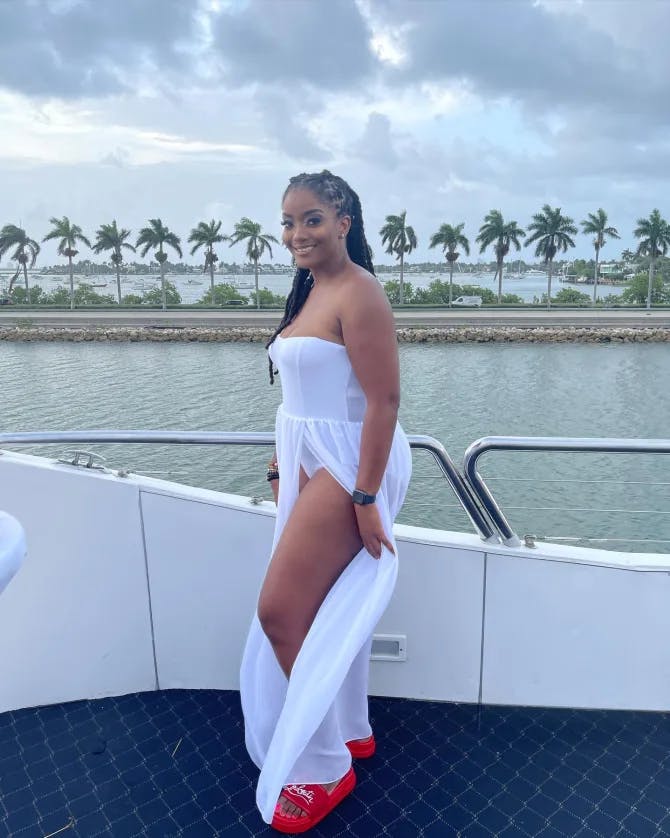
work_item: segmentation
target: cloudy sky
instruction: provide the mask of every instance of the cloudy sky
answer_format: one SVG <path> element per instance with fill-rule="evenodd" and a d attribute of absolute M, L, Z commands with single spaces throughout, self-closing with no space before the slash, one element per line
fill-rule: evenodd
<path fill-rule="evenodd" d="M 99 224 L 114 219 L 135 231 L 156 215 L 184 240 L 199 220 L 218 218 L 227 231 L 245 214 L 279 237 L 280 197 L 290 175 L 328 168 L 346 178 L 361 196 L 368 236 L 378 262 L 392 261 L 382 252 L 378 232 L 387 214 L 406 210 L 420 242 L 413 261 L 440 257 L 427 243 L 441 223 L 464 223 L 472 244 L 486 212 L 495 207 L 522 226 L 547 201 L 578 221 L 602 205 L 623 241 L 605 246 L 604 259 L 632 246 L 634 221 L 657 207 L 670 217 L 670 3 L 665 0 L 188 0 L 0 0 L 0 223 L 21 223 L 35 239 L 46 235 L 49 217 L 67 215 L 91 237 Z M 591 256 L 590 239 L 579 235 L 575 256 Z M 46 244 L 42 262 L 55 260 L 55 247 Z M 242 247 L 221 255 L 242 260 Z M 276 260 L 287 262 L 286 252 L 278 246 Z"/>

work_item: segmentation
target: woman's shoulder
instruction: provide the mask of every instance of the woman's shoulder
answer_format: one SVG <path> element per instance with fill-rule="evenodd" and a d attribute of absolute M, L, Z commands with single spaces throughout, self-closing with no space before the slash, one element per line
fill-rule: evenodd
<path fill-rule="evenodd" d="M 348 319 L 355 314 L 356 319 L 367 316 L 380 316 L 384 319 L 392 318 L 392 311 L 390 303 L 382 286 L 377 277 L 356 264 L 340 287 L 340 296 L 339 307 L 341 320 Z"/>
<path fill-rule="evenodd" d="M 383 287 L 377 277 L 361 266 L 354 263 L 347 272 L 341 285 L 342 296 L 349 299 L 352 294 L 357 298 L 387 300 Z"/>

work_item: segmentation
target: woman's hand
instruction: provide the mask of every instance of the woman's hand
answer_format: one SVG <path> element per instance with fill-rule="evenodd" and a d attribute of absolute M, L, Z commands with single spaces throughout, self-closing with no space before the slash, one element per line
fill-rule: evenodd
<path fill-rule="evenodd" d="M 277 453 L 275 448 L 274 454 L 267 465 L 268 471 L 268 478 L 271 478 L 271 472 L 273 472 L 272 479 L 268 479 L 273 495 L 275 504 L 278 505 L 279 481 L 279 473 L 278 468 Z"/>
<path fill-rule="evenodd" d="M 379 513 L 376 503 L 362 505 L 354 503 L 354 507 L 358 525 L 359 532 L 365 548 L 375 559 L 380 559 L 382 551 L 382 545 L 386 546 L 395 556 L 395 551 L 392 544 L 385 534 Z"/>

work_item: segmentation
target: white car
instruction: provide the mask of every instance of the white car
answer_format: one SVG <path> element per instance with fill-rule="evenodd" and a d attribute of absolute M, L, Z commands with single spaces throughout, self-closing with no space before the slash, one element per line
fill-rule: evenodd
<path fill-rule="evenodd" d="M 460 296 L 453 301 L 453 305 L 464 306 L 482 306 L 482 298 L 479 296 Z"/>

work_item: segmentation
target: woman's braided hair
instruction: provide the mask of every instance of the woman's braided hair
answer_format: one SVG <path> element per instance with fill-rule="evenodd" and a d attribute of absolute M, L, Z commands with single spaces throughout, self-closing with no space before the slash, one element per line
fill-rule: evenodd
<path fill-rule="evenodd" d="M 361 206 L 359 197 L 345 181 L 327 170 L 317 173 L 303 173 L 291 178 L 282 198 L 282 202 L 291 189 L 301 188 L 310 190 L 322 201 L 335 209 L 338 217 L 349 216 L 352 221 L 346 239 L 346 246 L 350 259 L 374 275 L 371 251 L 365 237 Z M 278 326 L 266 345 L 266 350 L 272 344 L 279 333 L 294 320 L 302 308 L 313 286 L 313 279 L 308 269 L 296 268 L 291 291 L 288 296 L 283 317 Z M 275 370 L 271 359 L 269 359 L 270 382 L 274 383 Z"/>

